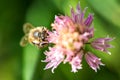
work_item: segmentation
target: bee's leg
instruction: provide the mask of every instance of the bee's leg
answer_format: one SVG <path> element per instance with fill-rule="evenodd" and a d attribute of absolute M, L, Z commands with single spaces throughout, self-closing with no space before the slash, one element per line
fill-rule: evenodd
<path fill-rule="evenodd" d="M 49 43 L 46 41 L 40 43 L 40 47 L 43 47 Z"/>

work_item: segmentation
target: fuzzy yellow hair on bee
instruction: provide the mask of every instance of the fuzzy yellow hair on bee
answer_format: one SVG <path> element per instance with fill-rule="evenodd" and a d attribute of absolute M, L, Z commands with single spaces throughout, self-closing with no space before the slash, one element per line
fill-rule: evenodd
<path fill-rule="evenodd" d="M 20 45 L 24 47 L 25 46 L 29 43 L 34 45 L 40 48 L 46 46 L 44 45 L 48 44 L 47 38 L 48 34 L 48 31 L 45 27 L 41 26 L 35 27 L 29 23 L 25 23 L 23 26 L 23 31 L 25 34 L 22 38 L 20 42 Z"/>

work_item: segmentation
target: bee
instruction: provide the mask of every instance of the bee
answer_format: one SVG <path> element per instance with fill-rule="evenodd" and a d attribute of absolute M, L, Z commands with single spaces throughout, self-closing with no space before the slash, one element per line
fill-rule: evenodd
<path fill-rule="evenodd" d="M 48 39 L 47 41 L 48 32 L 47 34 L 48 30 L 44 27 L 43 26 L 37 27 L 32 27 L 34 26 L 29 23 L 27 23 L 23 25 L 23 31 L 25 34 L 21 40 L 20 43 L 20 45 L 24 47 L 25 46 L 29 43 L 34 45 L 38 47 L 39 48 L 43 47 L 48 44 Z"/>

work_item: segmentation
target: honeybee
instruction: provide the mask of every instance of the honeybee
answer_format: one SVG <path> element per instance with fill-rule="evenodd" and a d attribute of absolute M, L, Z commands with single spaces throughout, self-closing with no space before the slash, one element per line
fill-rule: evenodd
<path fill-rule="evenodd" d="M 48 35 L 48 32 L 47 34 L 48 30 L 44 27 L 43 26 L 37 27 L 32 27 L 34 26 L 29 23 L 27 23 L 23 25 L 23 31 L 25 34 L 21 40 L 20 43 L 20 45 L 24 47 L 25 46 L 29 43 L 30 43 L 38 47 L 39 48 L 44 47 L 47 43 L 48 45 L 48 40 L 46 39 Z"/>

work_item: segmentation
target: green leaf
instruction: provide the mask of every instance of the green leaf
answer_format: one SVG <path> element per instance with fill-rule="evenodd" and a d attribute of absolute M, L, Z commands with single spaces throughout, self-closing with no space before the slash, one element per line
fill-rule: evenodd
<path fill-rule="evenodd" d="M 36 47 L 29 45 L 28 46 L 24 48 L 23 57 L 23 80 L 32 80 L 36 66 L 36 64 L 38 60 L 39 55 L 39 51 Z"/>
<path fill-rule="evenodd" d="M 95 11 L 99 13 L 100 15 L 101 16 L 105 19 L 110 23 L 112 23 L 117 26 L 120 27 L 120 17 L 119 19 L 120 15 L 120 7 L 117 2 L 116 0 L 87 0 L 88 3 L 93 7 Z"/>

